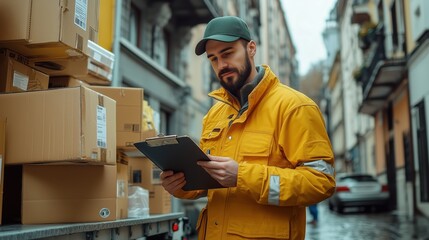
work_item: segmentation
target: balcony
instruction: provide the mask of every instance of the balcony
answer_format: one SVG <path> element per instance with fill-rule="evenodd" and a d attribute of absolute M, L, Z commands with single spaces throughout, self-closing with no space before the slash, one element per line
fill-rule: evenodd
<path fill-rule="evenodd" d="M 353 12 L 351 20 L 352 23 L 357 24 L 361 24 L 368 21 L 371 21 L 371 19 L 369 11 L 369 0 L 354 0 L 353 3 L 352 8 L 353 6 Z"/>
<path fill-rule="evenodd" d="M 363 96 L 363 100 L 361 105 L 359 111 L 366 114 L 373 115 L 383 107 L 388 101 L 389 96 L 396 88 L 403 79 L 406 68 L 406 61 L 404 58 L 398 59 L 387 59 L 385 54 L 383 28 L 377 28 L 375 40 L 371 44 L 370 48 L 367 53 L 367 59 L 365 59 L 366 64 L 362 69 L 358 80 L 362 81 Z"/>
<path fill-rule="evenodd" d="M 213 18 L 221 15 L 221 10 L 218 5 L 216 0 L 163 0 L 169 2 L 173 14 L 172 19 L 177 26 L 194 26 L 201 23 L 207 23 Z"/>

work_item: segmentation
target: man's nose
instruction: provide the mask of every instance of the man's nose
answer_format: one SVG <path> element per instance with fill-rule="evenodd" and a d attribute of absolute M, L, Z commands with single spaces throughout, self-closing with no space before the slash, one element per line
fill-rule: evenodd
<path fill-rule="evenodd" d="M 218 63 L 218 67 L 220 71 L 221 70 L 228 67 L 228 65 L 226 61 L 220 59 Z"/>

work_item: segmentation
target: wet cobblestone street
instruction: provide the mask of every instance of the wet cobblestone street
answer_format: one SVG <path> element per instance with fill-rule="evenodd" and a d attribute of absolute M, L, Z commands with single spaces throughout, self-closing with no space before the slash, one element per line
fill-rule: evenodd
<path fill-rule="evenodd" d="M 411 240 L 415 239 L 422 240 L 429 240 L 429 220 L 420 216 L 416 218 L 415 222 L 410 221 L 406 216 L 392 212 L 365 212 L 356 208 L 346 209 L 346 212 L 342 214 L 330 211 L 324 202 L 319 204 L 319 221 L 317 225 L 307 224 L 306 235 L 306 240 L 332 240 L 336 239 L 347 240 L 396 240 Z M 311 218 L 307 212 L 309 220 Z"/>

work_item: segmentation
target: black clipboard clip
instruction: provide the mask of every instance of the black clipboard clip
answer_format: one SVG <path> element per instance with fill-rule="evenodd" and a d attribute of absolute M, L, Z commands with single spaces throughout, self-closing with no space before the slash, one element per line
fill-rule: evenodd
<path fill-rule="evenodd" d="M 148 138 L 144 141 L 149 145 L 147 146 L 154 147 L 162 146 L 166 145 L 179 144 L 178 140 L 177 139 L 177 135 L 169 135 L 167 136 L 160 136 Z"/>

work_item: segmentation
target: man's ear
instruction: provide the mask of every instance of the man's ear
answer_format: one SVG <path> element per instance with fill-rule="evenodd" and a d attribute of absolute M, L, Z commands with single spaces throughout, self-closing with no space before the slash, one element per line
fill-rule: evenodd
<path fill-rule="evenodd" d="M 256 52 L 256 43 L 252 40 L 248 43 L 247 48 L 249 56 L 253 56 L 251 57 L 255 56 Z"/>

